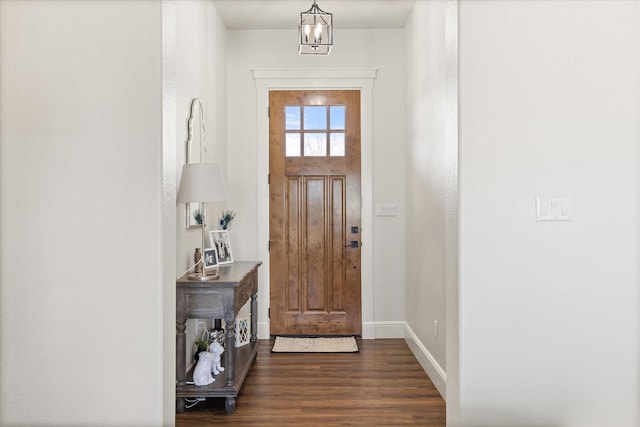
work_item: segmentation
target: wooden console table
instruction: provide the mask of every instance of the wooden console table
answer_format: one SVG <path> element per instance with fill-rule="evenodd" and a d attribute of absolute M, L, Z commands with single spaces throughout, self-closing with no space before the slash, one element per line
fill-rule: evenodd
<path fill-rule="evenodd" d="M 257 301 L 258 279 L 257 271 L 262 262 L 256 261 L 245 261 L 220 266 L 220 279 L 200 282 L 188 280 L 186 276 L 180 277 L 176 283 L 176 398 L 176 408 L 179 413 L 185 412 L 185 397 L 226 397 L 225 406 L 228 415 L 235 411 L 235 399 L 257 353 Z M 215 382 L 206 386 L 197 386 L 186 383 L 192 380 L 192 372 L 186 373 L 186 319 L 224 319 L 226 325 L 234 325 L 236 314 L 251 297 L 251 332 L 250 343 L 240 347 L 235 347 L 235 332 L 233 326 L 227 329 L 225 338 L 224 373 L 215 377 Z"/>

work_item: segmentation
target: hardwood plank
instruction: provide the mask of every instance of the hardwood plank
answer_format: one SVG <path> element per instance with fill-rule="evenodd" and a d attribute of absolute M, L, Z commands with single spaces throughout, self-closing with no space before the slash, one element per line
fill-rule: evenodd
<path fill-rule="evenodd" d="M 210 398 L 181 414 L 176 414 L 176 427 L 216 425 L 251 426 L 255 425 L 268 426 L 292 425 L 297 426 L 348 426 L 366 425 L 442 427 L 446 425 L 445 402 L 402 339 L 386 339 L 382 340 L 358 340 L 360 353 L 330 354 L 318 354 L 302 353 L 295 354 L 271 353 L 272 340 L 260 340 L 257 357 L 248 374 L 236 401 L 236 411 L 231 415 L 226 414 L 223 398 Z"/>

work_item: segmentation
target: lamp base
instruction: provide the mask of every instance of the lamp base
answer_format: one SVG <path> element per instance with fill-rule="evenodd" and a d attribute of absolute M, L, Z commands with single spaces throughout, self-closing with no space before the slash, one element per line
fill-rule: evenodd
<path fill-rule="evenodd" d="M 218 280 L 220 277 L 219 273 L 210 273 L 206 274 L 202 273 L 192 273 L 187 276 L 188 280 L 197 281 L 203 281 Z"/>

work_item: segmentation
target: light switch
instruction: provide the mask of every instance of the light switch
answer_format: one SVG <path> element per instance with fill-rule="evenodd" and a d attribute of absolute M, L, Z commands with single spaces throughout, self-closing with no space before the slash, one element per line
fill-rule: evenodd
<path fill-rule="evenodd" d="M 397 205 L 395 204 L 376 204 L 376 216 L 380 216 L 393 217 L 397 216 Z"/>
<path fill-rule="evenodd" d="M 536 221 L 572 221 L 571 204 L 571 199 L 567 198 L 556 198 L 536 197 Z"/>

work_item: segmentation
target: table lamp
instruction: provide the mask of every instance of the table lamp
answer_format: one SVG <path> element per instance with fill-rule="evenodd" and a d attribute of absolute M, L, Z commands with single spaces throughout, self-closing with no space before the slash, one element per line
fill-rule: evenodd
<path fill-rule="evenodd" d="M 223 176 L 219 164 L 211 163 L 193 163 L 183 165 L 181 178 L 177 198 L 177 203 L 202 203 L 203 208 L 202 215 L 202 261 L 204 264 L 205 238 L 207 217 L 206 208 L 206 202 L 223 202 L 227 201 L 227 192 Z M 219 278 L 217 271 L 211 274 L 207 274 L 203 264 L 202 273 L 197 273 L 189 274 L 187 279 L 199 281 L 214 280 Z"/>

